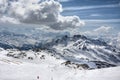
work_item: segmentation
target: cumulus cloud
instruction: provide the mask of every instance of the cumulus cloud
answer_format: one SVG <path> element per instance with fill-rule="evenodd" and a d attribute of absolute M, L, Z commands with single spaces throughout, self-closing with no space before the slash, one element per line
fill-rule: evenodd
<path fill-rule="evenodd" d="M 84 25 L 84 22 L 80 20 L 81 19 L 77 16 L 62 16 L 61 13 L 63 11 L 62 6 L 60 3 L 53 0 L 39 1 L 41 0 L 1 0 L 0 5 L 0 21 L 3 22 L 19 23 L 32 24 L 43 25 L 52 29 L 59 30 L 61 30 L 69 28 L 76 28 L 80 27 Z"/>
<path fill-rule="evenodd" d="M 99 27 L 91 31 L 87 31 L 83 33 L 91 36 L 102 36 L 109 35 L 109 33 L 112 28 L 108 26 L 103 26 Z"/>

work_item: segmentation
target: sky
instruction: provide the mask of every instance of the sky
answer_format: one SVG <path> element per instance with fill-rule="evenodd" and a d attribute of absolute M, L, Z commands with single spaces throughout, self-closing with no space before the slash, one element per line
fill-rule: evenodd
<path fill-rule="evenodd" d="M 82 31 L 91 30 L 92 30 L 96 28 L 104 26 L 111 27 L 112 29 L 111 28 L 111 33 L 115 34 L 119 32 L 120 30 L 120 0 L 61 0 L 61 3 L 63 7 L 63 11 L 64 10 L 62 14 L 66 16 L 76 15 L 80 17 L 80 19 L 85 21 L 86 23 L 85 22 L 85 27 L 81 29 Z"/>
<path fill-rule="evenodd" d="M 66 2 L 62 2 L 62 7 L 63 5 L 64 10 L 63 14 L 66 15 L 77 15 L 82 19 L 120 19 L 120 0 L 69 0 Z"/>
<path fill-rule="evenodd" d="M 68 32 L 71 34 L 80 34 L 91 35 L 100 36 L 108 34 L 109 35 L 115 35 L 119 34 L 120 30 L 120 0 L 26 0 L 0 0 L 0 27 L 2 31 L 2 27 L 6 29 L 8 28 L 5 27 L 11 27 L 9 28 L 12 32 L 13 26 L 18 26 L 15 28 L 19 27 L 18 30 L 21 28 L 34 26 L 32 27 L 37 28 L 33 30 L 47 31 L 47 33 L 50 32 L 63 32 L 67 33 Z M 9 24 L 15 24 L 11 26 Z M 35 31 L 31 30 L 34 32 L 37 32 Z M 22 23 L 22 27 L 21 25 Z"/>

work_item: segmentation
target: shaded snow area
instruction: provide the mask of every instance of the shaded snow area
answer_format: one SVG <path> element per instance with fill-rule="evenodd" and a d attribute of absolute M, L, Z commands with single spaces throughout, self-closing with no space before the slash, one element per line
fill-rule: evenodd
<path fill-rule="evenodd" d="M 27 51 L 28 52 L 22 51 L 25 52 L 27 54 L 26 57 L 19 57 L 19 59 L 18 60 L 17 56 L 13 58 L 14 57 L 8 57 L 8 52 L 12 54 L 16 53 L 17 54 L 20 52 L 16 50 L 6 50 L 0 49 L 0 80 L 119 80 L 120 78 L 120 67 L 116 67 L 97 69 L 90 70 L 84 69 L 76 69 L 64 66 L 60 64 L 66 61 L 63 59 L 57 59 L 53 56 L 49 55 L 51 54 L 45 54 L 47 53 L 43 51 L 39 52 Z M 36 54 L 38 56 L 36 56 L 32 54 Z M 11 52 L 13 51 L 14 53 Z"/>

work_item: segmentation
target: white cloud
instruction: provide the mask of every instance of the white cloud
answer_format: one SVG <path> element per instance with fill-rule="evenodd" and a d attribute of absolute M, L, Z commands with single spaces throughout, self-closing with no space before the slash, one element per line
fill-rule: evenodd
<path fill-rule="evenodd" d="M 117 44 L 116 44 L 120 49 L 120 33 L 119 31 L 117 38 Z"/>
<path fill-rule="evenodd" d="M 5 23 L 11 23 L 18 24 L 19 23 L 16 19 L 9 17 L 3 16 L 0 20 Z"/>
<path fill-rule="evenodd" d="M 120 49 L 120 32 L 118 32 L 117 35 L 112 36 L 109 38 L 108 38 L 110 41 L 110 45 L 113 45 Z"/>
<path fill-rule="evenodd" d="M 8 0 L 4 0 L 7 2 L 3 3 L 0 2 L 0 7 L 1 5 L 0 12 L 0 21 L 9 22 L 9 21 L 14 23 L 17 22 L 28 24 L 32 24 L 43 25 L 52 29 L 59 30 L 61 30 L 69 28 L 74 28 L 72 29 L 80 27 L 84 25 L 84 22 L 79 19 L 79 17 L 75 16 L 63 16 L 60 14 L 62 11 L 62 5 L 60 3 L 53 0 L 44 1 L 39 3 L 39 1 L 37 0 L 21 0 L 15 1 L 13 0 L 12 2 Z M 3 5 L 6 3 L 8 5 Z"/>
<path fill-rule="evenodd" d="M 94 30 L 93 31 L 97 33 L 108 33 L 111 28 L 111 27 L 106 26 L 102 26 Z"/>
<path fill-rule="evenodd" d="M 84 34 L 92 36 L 104 36 L 109 35 L 109 33 L 112 28 L 108 26 L 102 26 L 100 27 L 95 29 L 91 31 L 88 31 L 84 32 Z"/>
<path fill-rule="evenodd" d="M 97 22 L 101 23 L 106 22 L 104 23 L 116 22 L 120 22 L 120 19 L 84 19 L 85 22 L 91 22 L 89 23 L 93 22 L 93 23 Z"/>
<path fill-rule="evenodd" d="M 58 0 L 56 1 L 63 2 L 68 2 L 73 0 Z"/>
<path fill-rule="evenodd" d="M 91 14 L 90 16 L 94 17 L 99 16 L 101 16 L 101 14 Z"/>
<path fill-rule="evenodd" d="M 120 31 L 118 34 L 118 38 L 120 39 Z"/>

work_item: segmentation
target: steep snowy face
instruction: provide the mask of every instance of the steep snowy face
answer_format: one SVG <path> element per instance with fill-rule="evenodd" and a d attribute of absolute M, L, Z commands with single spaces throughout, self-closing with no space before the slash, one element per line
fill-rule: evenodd
<path fill-rule="evenodd" d="M 94 39 L 88 38 L 82 35 L 75 35 L 72 37 L 64 36 L 61 38 L 53 41 L 52 44 L 54 45 L 50 46 L 55 49 L 56 52 L 61 53 L 64 57 L 65 59 L 70 60 L 72 59 L 74 61 L 78 61 L 78 62 L 82 59 L 86 59 L 92 61 L 102 61 L 111 63 L 118 64 L 120 61 L 120 50 L 117 48 L 111 45 L 109 45 L 105 42 L 98 39 Z"/>
<path fill-rule="evenodd" d="M 52 39 L 53 40 L 47 43 L 47 44 L 44 44 L 44 45 L 47 45 L 47 47 L 50 47 L 48 45 L 51 45 L 51 47 L 57 48 L 58 47 L 59 49 L 64 48 L 76 42 L 77 40 L 79 40 L 79 39 L 86 39 L 86 37 L 82 35 L 74 35 L 71 37 L 67 35 L 61 36 L 60 37 L 57 37 L 55 39 Z M 52 44 L 52 45 L 51 44 Z"/>

